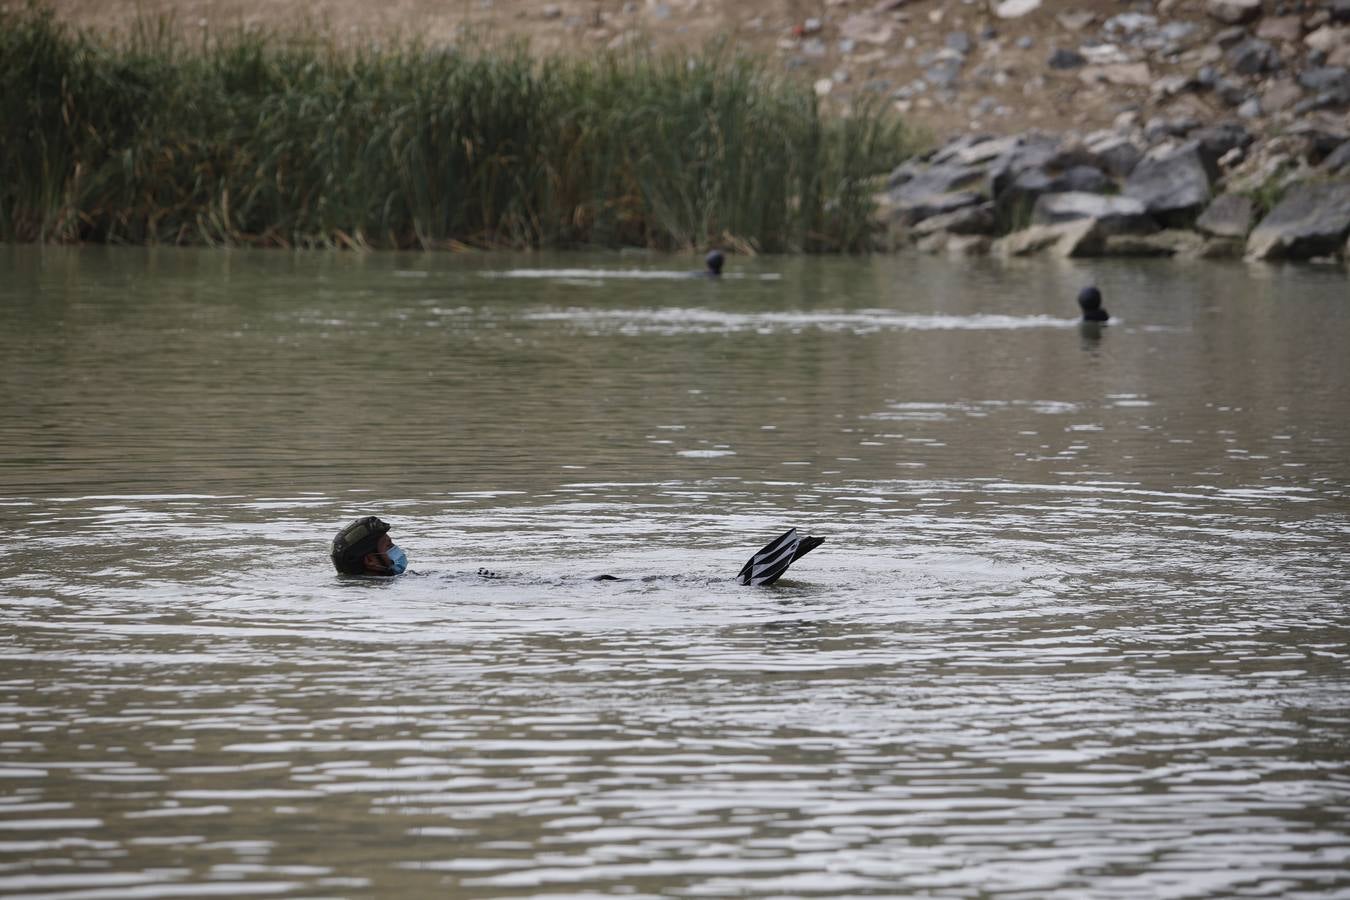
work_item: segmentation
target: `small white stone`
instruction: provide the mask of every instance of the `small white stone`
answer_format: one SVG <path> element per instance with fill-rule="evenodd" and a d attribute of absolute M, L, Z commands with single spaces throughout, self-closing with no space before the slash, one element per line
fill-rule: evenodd
<path fill-rule="evenodd" d="M 997 17 L 1006 19 L 1019 18 L 1041 7 L 1041 0 L 1003 0 L 995 5 L 994 10 Z"/>

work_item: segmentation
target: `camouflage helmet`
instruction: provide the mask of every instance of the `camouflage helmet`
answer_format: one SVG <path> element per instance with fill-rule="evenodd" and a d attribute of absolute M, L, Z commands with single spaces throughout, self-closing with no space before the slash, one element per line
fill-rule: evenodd
<path fill-rule="evenodd" d="M 366 516 L 354 520 L 345 526 L 332 540 L 330 556 L 337 571 L 344 574 L 363 574 L 365 569 L 362 559 L 365 555 L 375 552 L 380 536 L 386 534 L 390 529 L 389 524 L 375 516 Z"/>

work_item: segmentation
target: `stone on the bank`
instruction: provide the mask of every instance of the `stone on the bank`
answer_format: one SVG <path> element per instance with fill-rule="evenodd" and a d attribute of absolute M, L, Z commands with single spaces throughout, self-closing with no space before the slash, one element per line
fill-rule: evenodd
<path fill-rule="evenodd" d="M 1255 141 L 1252 134 L 1243 123 L 1230 121 L 1220 123 L 1197 130 L 1189 136 L 1199 144 L 1200 151 L 1212 171 L 1219 160 L 1235 148 L 1244 150 Z"/>
<path fill-rule="evenodd" d="M 952 88 L 959 79 L 962 66 L 962 58 L 956 53 L 949 57 L 940 57 L 924 70 L 923 77 L 930 84 L 940 88 Z"/>
<path fill-rule="evenodd" d="M 937 254 L 944 251 L 950 238 L 948 234 L 944 232 L 937 232 L 923 237 L 915 243 L 915 247 L 919 252 L 927 254 Z"/>
<path fill-rule="evenodd" d="M 983 133 L 963 133 L 930 152 L 923 160 L 929 163 L 938 164 L 956 162 L 961 154 L 969 148 L 980 145 L 994 139 L 991 135 Z"/>
<path fill-rule="evenodd" d="M 1102 234 L 1145 233 L 1156 230 L 1156 226 L 1143 203 L 1133 198 L 1072 191 L 1068 192 L 1043 194 L 1036 200 L 1031 219 L 1033 225 L 1048 225 L 1085 219 L 1097 221 Z"/>
<path fill-rule="evenodd" d="M 953 161 L 963 165 L 972 166 L 984 164 L 996 159 L 1011 151 L 1017 147 L 1018 137 L 991 138 L 982 137 L 970 143 L 954 147 L 949 158 Z"/>
<path fill-rule="evenodd" d="M 912 226 L 924 220 L 982 203 L 986 199 L 981 195 L 971 191 L 953 191 L 950 192 L 930 194 L 922 197 L 896 203 L 894 217 L 898 221 L 906 225 Z"/>
<path fill-rule="evenodd" d="M 1095 20 L 1095 14 L 1087 10 L 1075 10 L 1057 14 L 1056 19 L 1063 27 L 1071 31 L 1081 31 Z M 1344 0 L 1344 2 L 1350 3 L 1350 0 Z"/>
<path fill-rule="evenodd" d="M 893 201 L 897 206 L 919 202 L 930 196 L 958 191 L 979 183 L 984 178 L 984 170 L 977 167 L 954 164 L 935 164 L 915 172 L 912 177 L 895 187 L 891 194 Z"/>
<path fill-rule="evenodd" d="M 1094 65 L 1082 69 L 1079 74 L 1080 80 L 1089 85 L 1099 83 L 1130 87 L 1146 87 L 1153 81 L 1151 71 L 1147 63 L 1139 62 L 1137 63 L 1121 63 Z"/>
<path fill-rule="evenodd" d="M 1299 41 L 1302 36 L 1302 22 L 1300 17 L 1295 15 L 1265 18 L 1261 23 L 1256 32 L 1256 36 L 1263 39 L 1293 43 Z"/>
<path fill-rule="evenodd" d="M 1082 67 L 1086 64 L 1086 58 L 1078 51 L 1062 48 L 1056 48 L 1049 57 L 1047 64 L 1051 69 L 1070 69 Z"/>
<path fill-rule="evenodd" d="M 991 252 L 1007 257 L 1027 256 L 1045 253 L 1061 257 L 1078 257 L 1099 255 L 1104 246 L 1105 238 L 1099 231 L 1097 222 L 1092 219 L 1051 225 L 1037 225 L 1009 234 L 994 243 Z"/>
<path fill-rule="evenodd" d="M 1281 63 L 1279 54 L 1275 47 L 1267 41 L 1255 37 L 1244 41 L 1230 48 L 1225 55 L 1225 59 L 1232 71 L 1245 75 L 1256 75 L 1278 69 Z"/>
<path fill-rule="evenodd" d="M 994 198 L 996 217 L 1003 230 L 1018 226 L 1025 223 L 1040 196 L 1061 190 L 1054 177 L 1042 168 L 1033 168 L 1021 172 L 1001 190 L 996 193 Z"/>
<path fill-rule="evenodd" d="M 1262 0 L 1206 0 L 1205 9 L 1212 18 L 1230 25 L 1244 23 L 1252 21 L 1259 17 L 1262 11 Z"/>
<path fill-rule="evenodd" d="M 1304 148 L 1303 156 L 1309 163 L 1318 164 L 1327 156 L 1339 148 L 1347 139 L 1346 134 L 1338 129 L 1332 130 L 1323 123 L 1312 121 L 1303 121 L 1289 128 L 1285 134 L 1288 138 L 1301 140 Z"/>
<path fill-rule="evenodd" d="M 923 219 L 913 226 L 912 230 L 915 235 L 921 237 L 938 232 L 962 235 L 984 235 L 993 233 L 995 224 L 992 204 L 981 203 L 977 205 L 969 205 Z"/>
<path fill-rule="evenodd" d="M 1350 232 L 1350 180 L 1325 183 L 1306 182 L 1295 185 L 1248 236 L 1246 257 L 1256 260 L 1301 259 L 1341 254 Z"/>
<path fill-rule="evenodd" d="M 1222 195 L 1215 199 L 1197 219 L 1195 225 L 1197 230 L 1206 235 L 1223 238 L 1241 238 L 1245 239 L 1251 228 L 1253 215 L 1253 203 L 1248 197 L 1232 193 Z"/>
<path fill-rule="evenodd" d="M 910 181 L 925 171 L 927 167 L 920 159 L 910 158 L 900 164 L 889 174 L 886 185 L 888 189 L 893 189 Z"/>
<path fill-rule="evenodd" d="M 1023 173 L 1049 164 L 1058 156 L 1060 144 L 1059 139 L 1045 134 L 1034 132 L 1016 137 L 988 168 L 990 193 L 996 197 L 1004 192 Z"/>
<path fill-rule="evenodd" d="M 1003 0 L 993 4 L 995 15 L 1005 19 L 1019 18 L 1039 8 L 1042 0 Z"/>
<path fill-rule="evenodd" d="M 1260 98 L 1263 108 L 1275 111 L 1283 110 L 1291 107 L 1301 99 L 1303 95 L 1301 88 L 1290 78 L 1277 78 L 1269 81 L 1264 87 Z"/>
<path fill-rule="evenodd" d="M 1145 124 L 1144 133 L 1145 140 L 1151 144 L 1156 144 L 1169 137 L 1185 137 L 1201 126 L 1199 121 L 1189 117 L 1181 117 L 1177 119 L 1167 119 L 1160 117 L 1153 117 Z"/>
<path fill-rule="evenodd" d="M 1320 51 L 1329 54 L 1350 42 L 1350 28 L 1326 25 L 1304 37 L 1304 44 L 1311 49 Z"/>
<path fill-rule="evenodd" d="M 1179 255 L 1184 256 L 1199 256 L 1206 242 L 1204 237 L 1189 230 L 1165 230 L 1152 234 L 1119 234 L 1107 236 L 1101 254 L 1108 256 L 1124 256 L 1161 257 Z"/>
<path fill-rule="evenodd" d="M 1142 150 L 1126 137 L 1114 132 L 1107 131 L 1089 135 L 1083 145 L 1098 158 L 1105 171 L 1118 178 L 1127 177 L 1142 157 Z"/>
<path fill-rule="evenodd" d="M 1147 156 L 1139 163 L 1126 181 L 1123 192 L 1127 196 L 1140 200 L 1154 217 L 1164 224 L 1188 224 L 1211 200 L 1211 185 L 1214 175 L 1202 152 L 1199 141 L 1191 141 L 1177 149 Z"/>
<path fill-rule="evenodd" d="M 1226 238 L 1208 238 L 1194 255 L 1201 259 L 1238 259 L 1243 256 L 1245 240 L 1237 238 Z"/>
<path fill-rule="evenodd" d="M 1342 67 L 1325 66 L 1305 69 L 1298 74 L 1298 83 L 1307 90 L 1320 93 L 1327 92 L 1346 98 L 1343 102 L 1350 102 L 1350 71 Z"/>
<path fill-rule="evenodd" d="M 858 13 L 848 16 L 840 25 L 839 32 L 841 37 L 860 42 L 880 45 L 890 43 L 894 33 L 892 25 L 876 16 L 865 13 Z"/>
<path fill-rule="evenodd" d="M 949 255 L 958 256 L 983 256 L 989 253 L 993 242 L 991 238 L 985 235 L 970 234 L 966 235 L 952 234 L 946 244 L 946 251 Z"/>
<path fill-rule="evenodd" d="M 1326 172 L 1333 175 L 1342 174 L 1350 174 L 1350 141 L 1346 141 L 1324 158 L 1320 164 L 1322 169 Z"/>
<path fill-rule="evenodd" d="M 1239 81 L 1225 77 L 1218 80 L 1214 87 L 1215 92 L 1222 101 L 1228 105 L 1234 107 L 1239 105 L 1252 95 L 1246 85 Z"/>

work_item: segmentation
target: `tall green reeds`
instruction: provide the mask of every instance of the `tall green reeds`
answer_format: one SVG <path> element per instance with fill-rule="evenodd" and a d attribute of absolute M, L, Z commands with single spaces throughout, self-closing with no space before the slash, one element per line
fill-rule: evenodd
<path fill-rule="evenodd" d="M 11 241 L 81 241 L 392 247 L 633 245 L 669 249 L 737 241 L 764 251 L 856 251 L 869 246 L 872 181 L 907 152 L 900 122 L 874 109 L 837 119 L 823 117 L 811 90 L 768 75 L 763 65 L 716 50 L 694 59 L 631 53 L 586 60 L 532 58 L 521 48 L 474 51 L 409 46 L 348 51 L 322 41 L 296 42 L 240 34 L 190 50 L 165 27 L 143 29 L 117 45 L 65 27 L 44 10 L 0 14 L 0 239 Z"/>

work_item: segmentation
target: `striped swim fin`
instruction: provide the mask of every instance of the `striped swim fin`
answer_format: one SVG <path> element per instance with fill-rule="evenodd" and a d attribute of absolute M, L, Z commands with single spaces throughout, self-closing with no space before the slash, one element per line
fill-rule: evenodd
<path fill-rule="evenodd" d="M 773 540 L 750 558 L 737 575 L 738 583 L 745 585 L 771 585 L 785 573 L 790 564 L 823 543 L 824 538 L 798 535 L 796 528 L 792 528 Z"/>

